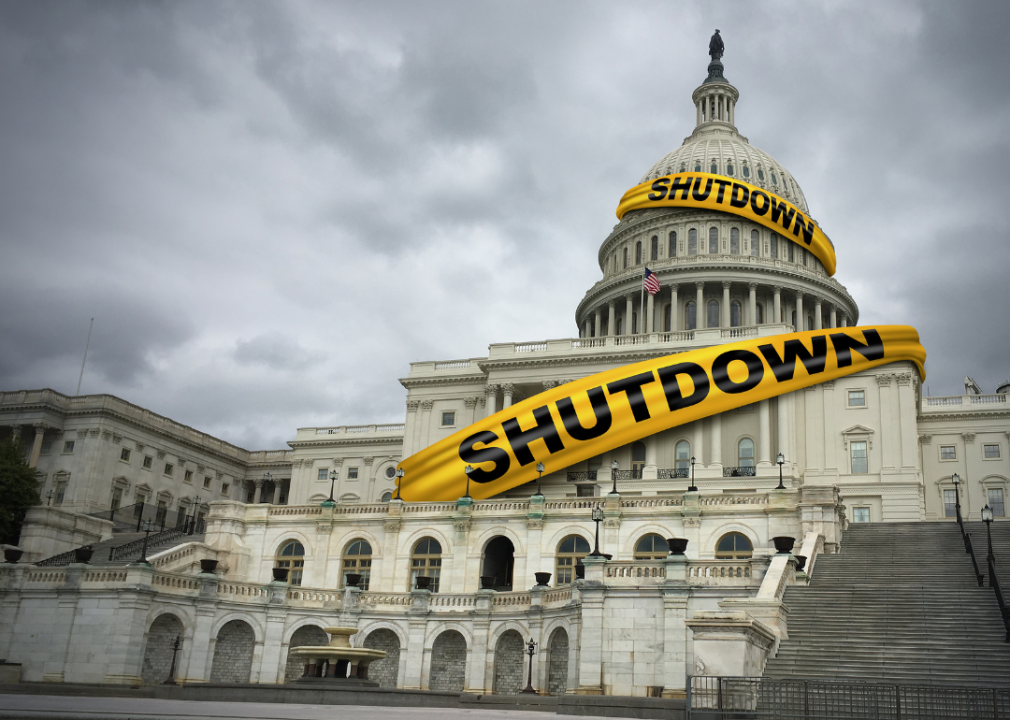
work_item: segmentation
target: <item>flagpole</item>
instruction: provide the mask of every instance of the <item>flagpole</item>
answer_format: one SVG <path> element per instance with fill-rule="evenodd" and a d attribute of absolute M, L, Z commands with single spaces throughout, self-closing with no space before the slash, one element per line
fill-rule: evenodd
<path fill-rule="evenodd" d="M 647 267 L 643 264 L 643 276 L 640 303 L 640 309 L 639 313 L 640 315 L 639 330 L 640 334 L 644 334 L 645 324 L 644 283 L 646 275 L 645 274 Z"/>

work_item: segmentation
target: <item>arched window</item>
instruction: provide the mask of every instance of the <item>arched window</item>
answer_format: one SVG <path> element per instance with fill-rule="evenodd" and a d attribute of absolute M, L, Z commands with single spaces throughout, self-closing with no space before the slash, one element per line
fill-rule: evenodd
<path fill-rule="evenodd" d="M 693 228 L 689 230 L 688 237 L 688 247 L 687 249 L 688 255 L 696 255 L 698 251 L 697 230 Z"/>
<path fill-rule="evenodd" d="M 677 257 L 677 235 L 676 231 L 670 231 L 668 241 L 669 242 L 668 249 L 668 257 Z"/>
<path fill-rule="evenodd" d="M 300 542 L 292 540 L 283 545 L 277 555 L 276 562 L 276 567 L 288 569 L 288 582 L 292 585 L 301 585 L 304 565 L 304 547 Z"/>
<path fill-rule="evenodd" d="M 744 163 L 742 167 L 743 177 L 748 178 L 750 177 L 750 169 L 748 164 Z"/>
<path fill-rule="evenodd" d="M 770 257 L 778 259 L 778 234 L 772 231 L 770 239 Z"/>
<path fill-rule="evenodd" d="M 754 552 L 751 544 L 747 537 L 739 533 L 733 532 L 725 535 L 718 542 L 715 555 L 717 559 L 743 559 L 750 558 Z"/>
<path fill-rule="evenodd" d="M 773 185 L 777 186 L 778 184 L 777 177 L 776 175 L 773 171 L 771 174 L 771 180 Z"/>
<path fill-rule="evenodd" d="M 730 321 L 731 327 L 741 327 L 741 304 L 737 301 L 733 301 L 731 304 L 731 317 Z"/>
<path fill-rule="evenodd" d="M 390 492 L 386 492 L 382 494 L 381 498 L 381 502 L 390 502 L 392 498 L 392 493 Z"/>
<path fill-rule="evenodd" d="M 719 246 L 718 229 L 715 227 L 711 227 L 709 231 L 709 243 L 708 254 L 719 254 Z"/>
<path fill-rule="evenodd" d="M 756 308 L 756 324 L 762 324 L 765 322 L 764 318 L 763 305 L 757 303 Z"/>
<path fill-rule="evenodd" d="M 758 168 L 758 176 L 759 180 L 764 181 L 765 177 L 765 176 L 764 172 L 762 168 Z"/>
<path fill-rule="evenodd" d="M 427 537 L 422 539 L 414 546 L 411 557 L 411 573 L 409 590 L 415 587 L 417 576 L 432 577 L 430 588 L 432 592 L 438 592 L 440 575 L 442 549 L 439 542 L 433 538 Z"/>
<path fill-rule="evenodd" d="M 686 166 L 683 162 L 680 167 L 680 171 L 678 171 L 682 173 L 686 172 Z"/>
<path fill-rule="evenodd" d="M 635 548 L 634 557 L 637 560 L 658 560 L 666 558 L 669 554 L 669 547 L 667 541 L 658 534 L 651 533 L 640 539 Z"/>
<path fill-rule="evenodd" d="M 343 565 L 343 571 L 341 579 L 341 587 L 345 581 L 348 573 L 356 573 L 362 576 L 360 587 L 364 590 L 368 590 L 372 560 L 372 549 L 367 541 L 361 539 L 352 541 L 344 552 Z"/>
<path fill-rule="evenodd" d="M 628 265 L 628 249 L 624 247 L 623 252 L 623 269 L 627 269 Z"/>
<path fill-rule="evenodd" d="M 697 328 L 697 311 L 695 301 L 689 301 L 685 306 L 685 330 L 693 330 Z"/>
<path fill-rule="evenodd" d="M 760 241 L 760 236 L 758 230 L 752 230 L 751 235 L 751 239 L 750 254 L 755 257 L 759 255 Z"/>
<path fill-rule="evenodd" d="M 695 172 L 701 172 L 701 163 L 699 159 L 696 163 L 695 168 Z"/>
<path fill-rule="evenodd" d="M 740 255 L 740 245 L 739 228 L 731 228 L 730 233 L 730 253 L 734 255 Z"/>
<path fill-rule="evenodd" d="M 585 539 L 577 535 L 569 535 L 562 540 L 558 547 L 556 558 L 556 585 L 563 585 L 572 583 L 575 578 L 575 565 L 590 553 L 590 546 Z"/>
<path fill-rule="evenodd" d="M 738 467 L 754 468 L 754 444 L 752 439 L 748 438 L 742 438 L 738 444 Z"/>
<path fill-rule="evenodd" d="M 638 265 L 642 263 L 642 245 L 641 241 L 636 242 L 635 255 L 635 264 Z"/>
<path fill-rule="evenodd" d="M 644 443 L 637 441 L 632 445 L 632 479 L 641 479 L 642 477 L 645 464 L 646 452 L 646 447 Z"/>
<path fill-rule="evenodd" d="M 715 160 L 714 159 L 711 163 L 710 167 L 710 171 L 713 175 L 718 173 L 718 168 L 717 164 Z"/>
<path fill-rule="evenodd" d="M 719 313 L 719 302 L 715 300 L 708 301 L 707 310 L 707 328 L 715 328 L 719 327 L 720 322 Z"/>
<path fill-rule="evenodd" d="M 681 440 L 676 444 L 675 451 L 675 469 L 687 471 L 690 466 L 690 458 L 691 454 L 690 445 L 687 440 Z"/>
<path fill-rule="evenodd" d="M 656 261 L 659 256 L 659 243 L 658 236 L 652 236 L 651 241 L 651 260 Z"/>
<path fill-rule="evenodd" d="M 734 167 L 732 161 L 728 161 L 727 166 L 727 175 L 730 176 L 734 176 Z"/>

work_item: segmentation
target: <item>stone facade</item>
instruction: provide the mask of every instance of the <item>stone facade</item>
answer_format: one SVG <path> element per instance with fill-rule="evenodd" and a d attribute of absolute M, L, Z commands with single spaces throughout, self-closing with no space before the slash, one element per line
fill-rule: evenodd
<path fill-rule="evenodd" d="M 291 649 L 304 646 L 324 646 L 329 644 L 331 638 L 321 627 L 314 625 L 305 625 L 294 631 L 288 644 L 288 659 L 285 666 L 285 682 L 291 682 L 304 674 L 304 660 L 290 654 Z"/>
<path fill-rule="evenodd" d="M 396 688 L 398 679 L 400 659 L 400 645 L 399 640 L 395 633 L 386 629 L 379 629 L 368 634 L 362 647 L 386 651 L 386 657 L 373 662 L 369 665 L 369 679 L 379 683 L 382 688 Z"/>
<path fill-rule="evenodd" d="M 236 619 L 228 622 L 219 630 L 214 647 L 213 661 L 210 678 L 211 682 L 222 683 L 249 683 L 252 667 L 255 636 L 248 623 Z"/>
<path fill-rule="evenodd" d="M 440 634 L 436 639 L 432 647 L 429 689 L 435 691 L 458 692 L 463 691 L 466 668 L 466 642 L 462 634 L 454 630 L 449 630 Z"/>
<path fill-rule="evenodd" d="M 549 650 L 548 693 L 553 696 L 566 694 L 569 657 L 569 641 L 567 632 L 561 628 L 557 628 L 550 637 Z"/>
<path fill-rule="evenodd" d="M 148 631 L 141 676 L 145 684 L 156 684 L 164 682 L 169 675 L 173 653 L 173 646 L 176 638 L 181 638 L 183 634 L 183 624 L 175 615 L 165 613 L 155 620 Z"/>
<path fill-rule="evenodd" d="M 518 695 L 525 685 L 524 681 L 525 657 L 525 646 L 522 636 L 514 630 L 508 630 L 499 637 L 494 654 L 494 673 L 493 693 L 504 695 Z"/>

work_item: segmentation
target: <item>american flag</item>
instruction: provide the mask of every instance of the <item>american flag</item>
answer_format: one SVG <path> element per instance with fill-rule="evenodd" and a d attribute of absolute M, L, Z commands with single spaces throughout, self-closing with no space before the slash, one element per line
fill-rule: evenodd
<path fill-rule="evenodd" d="M 651 295 L 655 295 L 661 290 L 661 284 L 656 274 L 651 271 L 646 267 L 643 281 L 645 290 L 649 292 Z"/>

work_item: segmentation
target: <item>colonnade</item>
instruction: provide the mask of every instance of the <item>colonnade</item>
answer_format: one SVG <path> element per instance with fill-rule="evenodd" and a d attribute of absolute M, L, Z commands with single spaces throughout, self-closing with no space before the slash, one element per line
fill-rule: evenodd
<path fill-rule="evenodd" d="M 843 309 L 815 294 L 777 284 L 769 285 L 753 282 L 746 283 L 724 280 L 716 282 L 699 281 L 664 285 L 657 295 L 645 294 L 643 305 L 642 292 L 633 292 L 600 304 L 586 316 L 581 329 L 581 337 L 595 337 L 681 331 L 710 327 L 725 328 L 766 324 L 794 324 L 797 331 L 849 326 L 849 317 Z M 718 304 L 718 321 L 709 323 L 708 306 L 712 301 Z M 734 302 L 739 306 L 738 318 L 733 317 Z M 692 302 L 694 306 L 693 323 L 688 308 Z"/>

